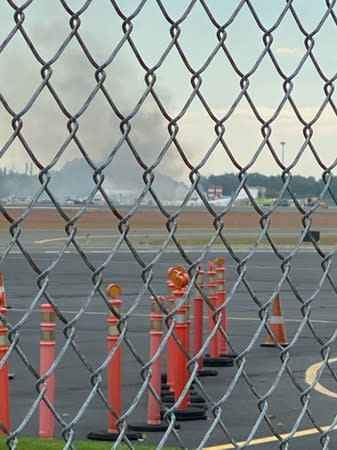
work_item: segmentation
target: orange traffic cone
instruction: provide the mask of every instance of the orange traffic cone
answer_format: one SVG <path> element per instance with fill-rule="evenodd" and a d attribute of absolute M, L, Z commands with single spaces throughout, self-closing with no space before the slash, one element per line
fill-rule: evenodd
<path fill-rule="evenodd" d="M 7 299 L 5 289 L 3 276 L 1 271 L 0 273 L 0 308 L 5 308 L 5 312 L 6 311 L 10 308 L 7 304 Z M 14 379 L 15 375 L 13 373 L 9 373 L 8 376 L 9 379 Z"/>
<path fill-rule="evenodd" d="M 265 343 L 259 345 L 269 347 L 275 347 L 279 345 L 285 348 L 288 344 L 283 316 L 282 314 L 280 298 L 278 294 L 272 304 L 272 311 L 271 316 L 268 322 L 268 325 L 272 333 L 273 337 L 268 334 L 268 336 Z"/>
<path fill-rule="evenodd" d="M 3 275 L 1 271 L 0 274 L 0 307 L 8 308 L 6 294 L 5 289 Z"/>

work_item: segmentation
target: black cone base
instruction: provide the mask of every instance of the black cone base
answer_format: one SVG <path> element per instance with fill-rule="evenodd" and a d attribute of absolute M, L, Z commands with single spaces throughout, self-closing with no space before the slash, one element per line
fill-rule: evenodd
<path fill-rule="evenodd" d="M 200 406 L 188 406 L 185 410 L 181 411 L 180 410 L 176 410 L 173 412 L 175 416 L 177 421 L 188 421 L 201 420 L 205 420 L 207 419 L 206 410 L 204 407 Z M 161 412 L 162 416 L 164 416 L 164 412 Z"/>
<path fill-rule="evenodd" d="M 120 435 L 121 434 L 117 432 L 115 433 L 110 433 L 106 431 L 99 431 L 97 432 L 89 432 L 87 436 L 87 438 L 91 440 L 104 441 L 116 441 Z M 136 432 L 129 432 L 125 433 L 126 437 L 130 440 L 142 440 L 144 437 L 142 433 Z"/>
<path fill-rule="evenodd" d="M 190 403 L 193 404 L 202 404 L 206 403 L 205 399 L 195 393 L 194 395 L 190 395 Z M 161 399 L 163 403 L 174 403 L 174 394 L 172 393 L 168 393 L 170 394 L 163 394 L 161 395 Z"/>
<path fill-rule="evenodd" d="M 234 358 L 236 357 L 230 356 L 221 356 L 214 358 L 213 358 L 208 355 L 205 356 L 203 362 L 204 366 L 209 367 L 226 367 L 233 366 L 234 364 Z"/>
<path fill-rule="evenodd" d="M 263 347 L 275 347 L 273 348 L 280 346 L 284 348 L 285 348 L 290 344 L 286 343 L 278 343 L 278 345 L 274 344 L 275 343 L 271 343 L 265 342 L 267 343 L 261 343 L 260 346 Z"/>
<path fill-rule="evenodd" d="M 161 382 L 162 386 L 165 386 L 167 383 L 167 375 L 166 373 L 162 373 L 161 376 Z M 193 387 L 194 381 L 192 381 L 192 386 L 190 387 Z"/>
<path fill-rule="evenodd" d="M 197 376 L 200 377 L 204 377 L 217 376 L 218 374 L 219 373 L 215 370 L 210 369 L 206 369 L 202 368 L 197 371 Z"/>
<path fill-rule="evenodd" d="M 166 431 L 169 427 L 170 425 L 165 422 L 161 422 L 158 424 L 150 424 L 144 423 L 128 425 L 128 428 L 133 431 L 154 432 L 162 432 Z M 173 428 L 177 430 L 181 429 L 179 424 L 178 424 L 174 424 Z"/>

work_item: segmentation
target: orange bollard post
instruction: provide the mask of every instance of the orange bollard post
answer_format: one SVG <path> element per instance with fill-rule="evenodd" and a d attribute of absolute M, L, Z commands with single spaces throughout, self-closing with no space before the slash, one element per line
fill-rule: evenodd
<path fill-rule="evenodd" d="M 41 332 L 40 345 L 40 376 L 42 377 L 51 367 L 55 360 L 56 349 L 55 332 L 55 314 L 53 308 L 50 304 L 42 304 L 40 309 L 41 313 L 41 321 L 40 328 Z M 55 419 L 54 415 L 42 398 L 39 405 L 39 434 L 40 438 L 51 439 L 54 437 L 55 425 Z M 45 381 L 47 388 L 44 395 L 51 405 L 55 405 L 55 373 L 51 373 Z"/>
<path fill-rule="evenodd" d="M 219 295 L 219 280 L 217 280 L 217 273 L 215 269 L 212 261 L 209 262 L 208 279 L 208 299 L 209 303 L 213 306 L 213 308 L 209 307 L 209 329 L 211 334 L 217 325 L 213 318 L 214 316 L 215 309 L 218 309 L 219 304 L 224 302 L 224 291 Z M 232 366 L 234 363 L 233 358 L 221 357 L 219 350 L 219 336 L 220 332 L 218 328 L 210 343 L 210 354 L 206 355 L 204 359 L 204 366 L 209 367 L 215 367 Z M 223 323 L 223 317 L 222 315 L 220 326 L 221 327 Z M 220 271 L 222 277 L 222 271 Z"/>
<path fill-rule="evenodd" d="M 7 327 L 3 325 L 0 320 L 0 425 L 1 423 L 0 431 L 0 435 L 8 434 L 10 431 L 10 403 L 9 384 L 8 365 L 7 361 L 3 363 L 3 360 L 6 356 L 8 349 L 8 342 L 7 337 L 8 331 Z M 0 307 L 0 312 L 1 316 L 5 315 L 7 311 L 5 307 Z"/>
<path fill-rule="evenodd" d="M 169 389 L 169 393 L 164 392 L 164 397 L 168 398 L 172 394 L 174 393 L 175 365 L 174 340 L 172 335 L 168 338 L 167 359 L 167 375 L 162 377 L 162 381 L 167 383 Z M 177 277 L 180 272 L 176 267 L 169 268 L 167 273 L 168 275 L 167 287 L 168 293 L 167 301 L 168 305 L 168 311 L 169 313 L 173 311 L 175 307 L 175 297 L 174 293 L 177 287 L 175 281 Z M 182 266 L 176 266 L 181 270 Z"/>
<path fill-rule="evenodd" d="M 197 286 L 194 290 L 194 353 L 195 355 L 199 353 L 202 347 L 203 341 L 203 298 L 200 294 Z M 196 280 L 196 284 L 201 290 L 203 286 L 203 279 L 204 273 L 200 268 Z M 197 361 L 200 370 L 203 366 L 203 357 L 199 357 Z"/>
<path fill-rule="evenodd" d="M 180 403 L 174 413 L 178 421 L 201 420 L 206 418 L 206 408 L 190 405 L 190 394 L 189 389 L 181 400 L 180 398 L 189 380 L 188 359 L 186 323 L 186 308 L 183 304 L 178 310 L 175 318 L 176 322 L 174 330 L 175 334 L 173 349 L 175 361 L 174 386 L 174 402 L 176 403 L 179 399 Z M 188 277 L 176 274 L 175 283 L 177 287 L 174 293 L 177 303 L 184 295 L 184 288 L 188 282 Z"/>
<path fill-rule="evenodd" d="M 171 334 L 168 340 L 167 349 L 167 361 L 166 378 L 166 382 L 170 391 L 173 395 L 174 389 L 174 378 L 175 368 L 174 345 L 174 339 Z M 168 279 L 167 283 L 168 295 L 167 301 L 168 305 L 167 305 L 169 313 L 174 310 L 175 306 L 175 299 L 174 292 L 176 288 L 175 284 L 171 278 L 174 270 L 174 268 L 170 268 L 168 271 Z M 171 325 L 171 322 L 168 323 Z"/>
<path fill-rule="evenodd" d="M 5 309 L 3 310 L 7 312 L 9 308 L 7 304 L 7 299 L 3 282 L 3 277 L 1 271 L 0 273 L 0 308 L 4 308 Z M 15 377 L 14 373 L 9 372 L 8 374 L 8 378 L 11 380 L 15 378 Z"/>
<path fill-rule="evenodd" d="M 216 286 L 217 304 L 217 308 L 220 308 L 224 303 L 226 299 L 225 284 L 225 275 L 224 259 L 219 257 L 216 260 Z M 219 356 L 226 355 L 228 350 L 228 345 L 226 340 L 222 334 L 219 329 L 218 334 L 217 332 L 218 348 Z M 221 317 L 222 315 L 221 326 L 222 330 L 226 332 L 227 330 L 227 308 L 223 307 L 221 310 Z"/>
<path fill-rule="evenodd" d="M 197 355 L 200 351 L 202 347 L 203 343 L 203 332 L 204 328 L 203 323 L 203 306 L 204 300 L 202 296 L 199 291 L 204 288 L 204 272 L 200 267 L 196 280 L 196 284 L 199 288 L 195 287 L 194 292 L 194 322 L 193 320 L 194 328 L 193 332 L 194 336 L 194 348 L 193 346 L 194 355 Z M 198 373 L 198 377 L 216 376 L 219 373 L 215 370 L 207 369 L 204 368 L 204 357 L 200 356 L 197 361 L 199 368 Z"/>
<path fill-rule="evenodd" d="M 176 363 L 175 386 L 174 398 L 176 403 L 183 390 L 188 380 L 189 375 L 187 366 L 188 360 L 183 350 L 179 346 L 175 340 L 175 359 Z M 186 351 L 186 307 L 182 306 L 177 312 L 176 317 L 176 322 L 175 331 L 176 337 L 185 351 Z M 183 400 L 178 407 L 178 410 L 185 410 L 189 403 L 189 392 L 187 392 Z M 176 300 L 177 299 L 181 298 L 184 290 L 180 289 L 175 291 Z"/>
<path fill-rule="evenodd" d="M 108 433 L 119 434 L 119 431 L 117 425 L 117 421 L 122 412 L 122 401 L 121 376 L 122 378 L 121 369 L 121 346 L 119 346 L 110 360 L 108 367 L 108 401 L 115 412 L 117 417 L 108 412 Z M 109 309 L 109 314 L 107 319 L 108 329 L 107 345 L 108 353 L 112 352 L 118 341 L 119 333 L 117 326 L 119 320 L 118 316 L 113 313 Z M 119 297 L 121 290 L 118 285 L 110 285 L 107 292 L 111 297 L 110 304 L 119 316 L 122 303 Z"/>
<path fill-rule="evenodd" d="M 213 308 L 209 307 L 208 313 L 209 321 L 209 329 L 210 333 L 214 331 L 215 325 L 214 319 L 213 317 L 214 313 L 214 309 L 216 309 L 217 305 L 216 282 L 216 271 L 215 273 L 213 262 L 209 261 L 209 269 L 207 273 L 208 275 L 208 299 L 209 303 L 213 306 Z M 216 335 L 211 339 L 210 346 L 210 358 L 214 359 L 218 357 L 218 345 L 217 336 Z"/>
<path fill-rule="evenodd" d="M 111 298 L 109 302 L 111 309 L 109 312 L 107 320 L 108 328 L 107 345 L 109 354 L 115 350 L 108 364 L 107 372 L 107 397 L 114 414 L 108 411 L 108 427 L 107 431 L 89 432 L 87 438 L 93 440 L 100 440 L 113 441 L 117 440 L 120 434 L 118 426 L 118 420 L 122 413 L 122 369 L 121 364 L 122 352 L 121 345 L 117 348 L 119 337 L 118 325 L 122 302 L 119 298 L 121 292 L 121 287 L 117 284 L 110 284 L 107 288 L 107 294 Z M 126 435 L 129 440 L 138 440 L 143 436 L 139 433 L 133 432 L 134 433 L 127 432 Z"/>
<path fill-rule="evenodd" d="M 221 310 L 222 319 L 221 322 L 221 326 L 217 334 L 219 358 L 223 359 L 224 365 L 227 360 L 229 366 L 234 365 L 234 360 L 237 354 L 228 352 L 228 344 L 226 339 L 221 330 L 227 334 L 228 330 L 227 311 L 227 307 L 223 307 Z M 216 260 L 216 282 L 217 308 L 221 308 L 224 304 L 226 300 L 225 279 L 225 259 L 219 256 Z"/>
<path fill-rule="evenodd" d="M 152 298 L 151 322 L 150 341 L 150 358 L 154 357 L 160 347 L 162 341 L 163 331 L 163 323 L 162 325 L 163 315 L 161 309 L 154 299 Z M 150 390 L 148 401 L 148 424 L 156 426 L 161 424 L 160 413 L 160 404 L 151 391 Z M 150 386 L 160 399 L 161 389 L 161 357 L 160 355 L 152 365 L 152 376 Z"/>
<path fill-rule="evenodd" d="M 150 382 L 151 389 L 149 389 L 148 400 L 148 409 L 147 422 L 142 424 L 132 424 L 128 426 L 131 430 L 152 432 L 159 431 L 165 431 L 168 429 L 169 425 L 161 421 L 161 404 L 153 393 L 154 391 L 159 399 L 161 395 L 161 355 L 156 360 L 151 366 L 152 374 Z M 163 334 L 163 314 L 161 309 L 156 300 L 152 297 L 151 308 L 151 319 L 150 342 L 150 359 L 154 358 L 161 345 Z M 161 296 L 158 300 L 163 303 L 165 297 Z M 176 429 L 181 428 L 175 423 L 174 428 Z"/>

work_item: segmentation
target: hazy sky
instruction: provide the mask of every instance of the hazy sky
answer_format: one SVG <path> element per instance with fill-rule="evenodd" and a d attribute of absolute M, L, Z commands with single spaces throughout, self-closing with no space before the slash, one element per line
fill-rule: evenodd
<path fill-rule="evenodd" d="M 267 145 L 263 145 L 262 125 L 244 96 L 239 102 L 242 78 L 234 69 L 229 54 L 241 75 L 249 75 L 248 93 L 260 117 L 271 124 L 270 144 L 281 160 L 282 156 L 280 141 L 284 141 L 284 163 L 293 164 L 292 173 L 319 178 L 324 170 L 315 159 L 309 146 L 304 147 L 304 125 L 296 115 L 288 99 L 275 117 L 275 112 L 284 99 L 283 85 L 285 77 L 292 77 L 293 87 L 290 97 L 305 121 L 314 120 L 326 97 L 323 86 L 337 73 L 337 26 L 333 19 L 337 16 L 337 4 L 323 24 L 319 25 L 327 11 L 326 0 L 252 0 L 248 2 L 236 0 L 209 0 L 205 1 L 162 0 L 161 4 L 173 21 L 178 21 L 189 6 L 193 6 L 186 19 L 181 22 L 178 41 L 193 72 L 200 71 L 201 81 L 200 93 L 217 120 L 226 118 L 223 138 L 227 151 L 220 143 L 199 170 L 203 175 L 238 172 L 228 153 L 229 151 L 241 167 L 253 163 L 248 171 L 280 175 L 281 170 Z M 179 116 L 177 140 L 192 166 L 199 165 L 216 140 L 215 125 L 201 101 L 196 97 L 185 111 L 185 106 L 193 91 L 193 73 L 189 71 L 175 47 L 171 48 L 163 62 L 162 57 L 171 42 L 170 24 L 155 0 L 86 1 L 74 0 L 66 2 L 73 11 L 90 2 L 89 6 L 80 18 L 79 34 L 98 65 L 106 63 L 113 54 L 112 62 L 106 67 L 105 89 L 121 113 L 126 116 L 135 109 L 146 88 L 144 77 L 147 72 L 140 64 L 127 41 L 114 53 L 123 40 L 122 20 L 112 3 L 119 7 L 124 16 L 130 16 L 139 6 L 140 10 L 132 20 L 132 39 L 147 68 L 154 68 L 156 79 L 154 90 L 171 119 Z M 24 10 L 23 27 L 43 62 L 51 62 L 52 73 L 50 84 L 71 115 L 77 114 L 96 87 L 95 70 L 74 37 L 54 62 L 54 56 L 70 34 L 70 16 L 59 0 L 33 0 Z M 6 45 L 7 39 L 15 29 L 14 10 L 6 1 L 0 1 L 0 92 L 15 114 L 22 114 L 41 84 L 42 63 L 36 58 L 18 30 Z M 22 117 L 22 135 L 42 165 L 48 165 L 67 139 L 67 119 L 46 86 Z M 104 160 L 120 139 L 119 119 L 100 90 L 79 118 L 77 136 L 91 158 L 97 161 Z M 152 165 L 169 140 L 168 123 L 150 94 L 131 121 L 130 141 L 145 164 Z M 336 158 L 336 114 L 329 102 L 318 119 L 314 121 L 312 143 L 324 166 L 333 165 Z M 12 136 L 11 116 L 0 103 L 0 144 L 2 151 L 0 166 L 23 171 L 29 157 L 16 137 L 4 154 L 3 149 Z M 129 147 L 124 144 L 114 157 L 111 169 L 124 185 L 141 176 L 143 171 Z M 173 143 L 155 170 L 187 182 L 189 170 Z M 217 23 L 224 26 L 228 56 L 221 48 L 210 58 L 218 44 L 217 29 L 207 15 L 202 3 L 206 4 Z M 68 161 L 82 156 L 75 143 L 70 143 L 56 164 L 56 169 Z M 267 52 L 257 67 L 255 66 L 265 48 L 263 28 L 271 31 L 271 49 L 282 75 L 278 71 Z M 297 69 L 306 51 L 305 42 L 313 48 L 313 54 L 320 67 L 321 74 L 308 57 L 301 70 Z M 256 21 L 248 3 L 253 7 L 260 23 Z M 295 23 L 294 14 L 300 19 L 302 29 Z M 281 17 L 288 3 L 292 8 Z M 314 40 L 305 38 L 311 32 Z M 335 93 L 330 98 L 335 102 Z"/>

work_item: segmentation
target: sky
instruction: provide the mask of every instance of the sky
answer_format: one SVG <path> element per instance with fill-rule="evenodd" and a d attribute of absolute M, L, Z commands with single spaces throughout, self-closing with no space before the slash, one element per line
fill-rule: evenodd
<path fill-rule="evenodd" d="M 202 175 L 237 173 L 240 168 L 273 176 L 282 173 L 281 159 L 293 174 L 320 178 L 325 168 L 336 164 L 336 114 L 333 108 L 336 95 L 332 94 L 332 105 L 325 102 L 324 85 L 337 74 L 337 26 L 333 19 L 337 13 L 337 1 L 332 13 L 325 17 L 328 8 L 325 0 L 240 0 L 160 0 L 114 0 L 70 1 L 47 0 L 10 2 L 19 6 L 25 4 L 23 28 L 35 48 L 37 58 L 18 31 L 12 34 L 15 24 L 13 7 L 5 1 L 0 2 L 0 93 L 13 112 L 21 116 L 23 125 L 21 134 L 41 166 L 51 165 L 58 170 L 68 161 L 83 157 L 75 142 L 66 145 L 69 135 L 67 124 L 68 119 L 46 86 L 36 95 L 41 85 L 41 70 L 43 63 L 49 62 L 51 69 L 50 85 L 70 114 L 79 114 L 77 137 L 88 155 L 95 162 L 107 161 L 109 156 L 116 151 L 109 168 L 115 183 L 123 188 L 142 182 L 144 167 L 152 166 L 154 171 L 188 183 L 191 167 L 197 167 Z M 0 107 L 0 167 L 23 172 L 31 159 L 17 137 L 13 138 L 12 118 L 1 102 Z M 70 16 L 63 4 L 76 11 L 89 4 L 80 17 L 79 34 L 97 65 L 106 64 L 104 86 L 111 102 L 98 90 L 87 106 L 83 107 L 96 88 L 95 69 L 74 37 L 54 59 L 70 32 Z M 154 92 L 168 115 L 163 115 L 150 93 L 138 109 L 137 105 L 146 90 L 146 72 L 152 68 L 155 75 Z M 121 137 L 120 120 L 111 105 L 112 101 L 124 116 L 131 114 L 129 144 L 118 144 Z M 124 40 L 123 21 L 118 12 L 126 17 L 132 16 L 130 35 L 145 66 L 141 65 L 129 43 Z M 170 22 L 180 21 L 178 42 L 184 53 L 183 59 L 175 47 L 171 45 Z M 173 143 L 169 146 L 168 117 L 178 125 L 177 141 L 184 158 Z M 311 147 L 305 144 L 305 123 L 301 122 L 296 112 L 307 122 L 313 121 Z M 310 57 L 298 68 L 306 53 L 305 41 L 313 46 L 312 53 L 319 66 L 320 74 Z M 289 76 L 292 81 L 291 101 L 284 99 L 284 81 Z M 263 54 L 267 31 L 278 70 L 268 53 Z M 242 78 L 245 74 L 249 83 L 247 90 L 253 105 L 242 95 Z M 223 26 L 225 51 L 218 46 L 217 25 Z M 199 72 L 200 97 L 193 95 L 194 72 Z M 218 142 L 215 126 L 222 119 L 224 126 L 222 144 Z M 261 120 L 269 123 L 269 147 L 264 140 Z M 318 161 L 313 153 L 312 148 L 320 156 Z M 205 4 L 214 23 L 206 13 Z M 61 148 L 61 155 L 54 160 Z"/>

